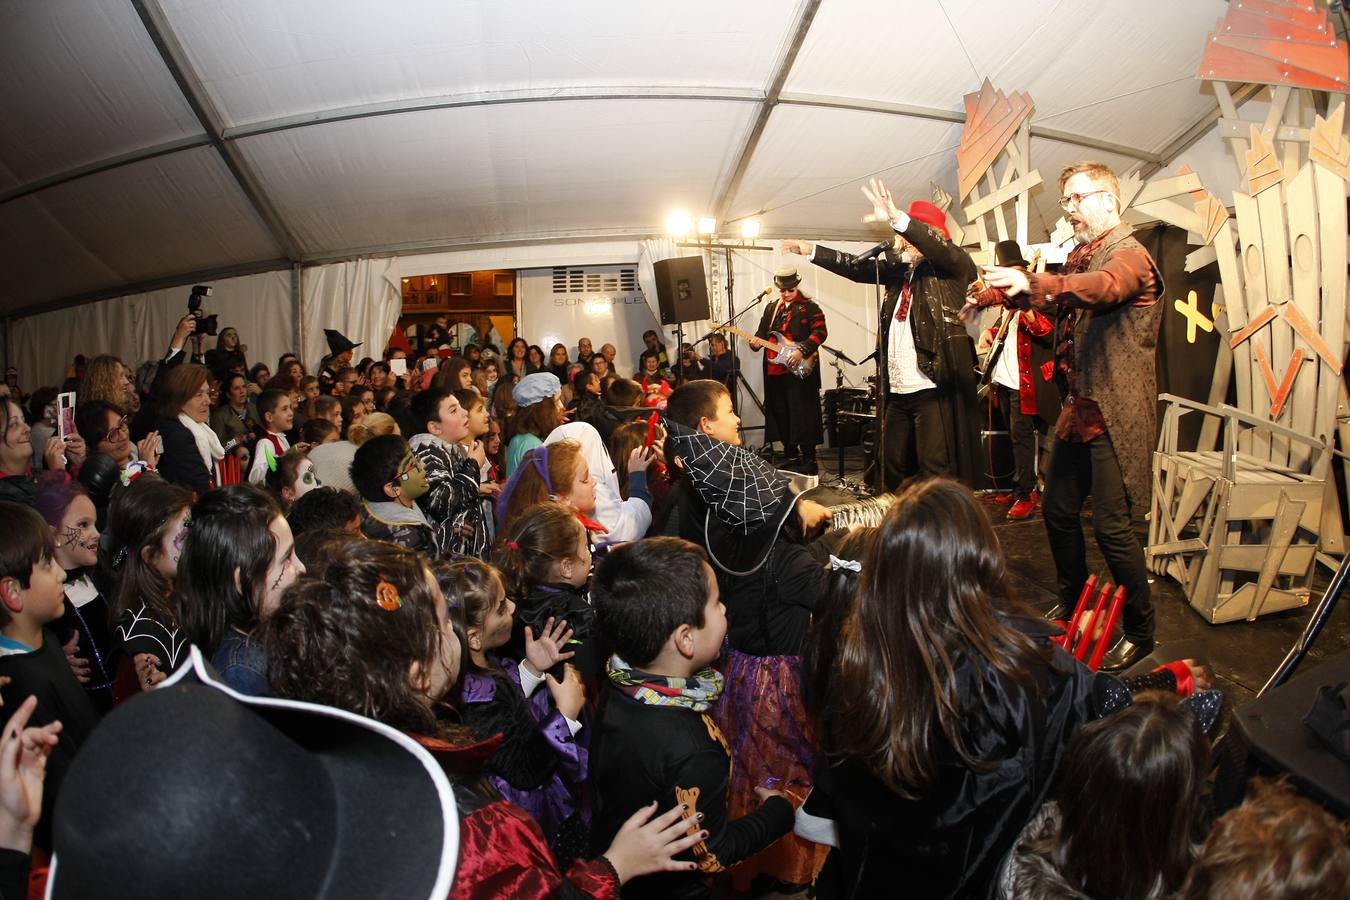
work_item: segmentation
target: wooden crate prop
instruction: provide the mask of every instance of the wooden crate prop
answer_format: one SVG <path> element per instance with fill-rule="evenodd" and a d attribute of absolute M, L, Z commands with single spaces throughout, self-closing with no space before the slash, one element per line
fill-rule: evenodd
<path fill-rule="evenodd" d="M 1328 452 L 1324 442 L 1225 405 L 1210 406 L 1164 393 L 1161 399 L 1168 404 L 1153 466 L 1153 490 L 1147 563 L 1154 574 L 1170 576 L 1182 586 L 1189 603 L 1212 624 L 1243 620 L 1308 604 L 1325 492 L 1323 480 L 1286 463 L 1277 463 L 1238 449 L 1249 431 L 1263 431 L 1267 442 L 1278 439 L 1297 445 L 1318 462 Z M 1181 416 L 1194 412 L 1221 420 L 1222 450 L 1182 450 L 1177 443 Z"/>

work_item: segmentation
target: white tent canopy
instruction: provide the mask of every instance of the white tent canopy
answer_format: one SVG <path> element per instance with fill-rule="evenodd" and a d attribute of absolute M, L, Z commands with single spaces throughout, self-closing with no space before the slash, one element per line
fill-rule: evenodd
<path fill-rule="evenodd" d="M 867 174 L 880 173 L 902 197 L 928 196 L 930 180 L 952 191 L 962 98 L 988 77 L 1001 89 L 1028 91 L 1035 100 L 1033 159 L 1048 179 L 1069 160 L 1093 156 L 1120 167 L 1165 161 L 1192 131 L 1214 119 L 1215 99 L 1194 77 L 1204 40 L 1227 5 L 1219 0 L 1112 2 L 922 0 L 880 7 L 857 0 L 634 3 L 620 2 L 443 2 L 328 0 L 8 0 L 0 12 L 0 308 L 10 315 L 192 278 L 383 253 L 658 235 L 671 208 L 762 218 L 766 236 L 798 234 L 866 239 L 856 184 Z M 1033 235 L 1056 219 L 1053 185 L 1036 190 Z"/>

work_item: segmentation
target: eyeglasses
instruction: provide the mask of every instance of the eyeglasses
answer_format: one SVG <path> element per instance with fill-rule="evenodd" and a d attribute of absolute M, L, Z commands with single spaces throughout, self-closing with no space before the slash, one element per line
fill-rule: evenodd
<path fill-rule="evenodd" d="M 1081 204 L 1084 199 L 1095 194 L 1111 193 L 1111 191 L 1102 189 L 1081 193 L 1073 193 L 1059 198 L 1059 205 L 1066 211 Z"/>
<path fill-rule="evenodd" d="M 415 459 L 408 467 L 399 471 L 395 479 L 391 480 L 388 484 L 395 484 L 408 481 L 414 473 L 423 472 L 423 465 L 420 459 Z"/>
<path fill-rule="evenodd" d="M 108 442 L 114 442 L 119 434 L 124 434 L 128 432 L 128 421 L 126 417 L 123 417 L 104 434 L 102 438 Z"/>

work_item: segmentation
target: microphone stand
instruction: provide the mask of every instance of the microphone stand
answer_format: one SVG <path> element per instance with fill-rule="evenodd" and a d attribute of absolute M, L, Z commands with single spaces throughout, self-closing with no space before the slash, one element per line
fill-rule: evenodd
<path fill-rule="evenodd" d="M 883 340 L 882 314 L 884 309 L 884 298 L 881 279 L 881 256 L 873 257 L 876 306 L 876 346 L 873 356 L 877 367 L 873 386 L 876 396 L 875 402 L 876 416 L 875 422 L 874 457 L 870 466 L 865 465 L 862 479 L 864 484 L 868 484 L 868 472 L 871 467 L 875 467 L 876 494 L 884 493 L 887 489 L 885 468 L 886 432 L 886 406 L 887 398 L 883 383 L 882 368 L 885 363 L 886 355 Z"/>
<path fill-rule="evenodd" d="M 740 411 L 739 388 L 743 387 L 763 416 L 767 416 L 763 403 L 745 379 L 737 352 L 738 336 L 728 332 L 728 353 L 732 355 L 733 376 L 731 388 L 734 409 Z M 729 325 L 734 325 L 739 317 L 761 305 L 773 291 L 765 292 L 739 312 L 735 311 L 733 297 L 734 277 L 731 271 L 730 253 L 728 250 L 727 279 L 728 311 L 732 313 L 728 319 L 713 328 L 714 332 Z"/>

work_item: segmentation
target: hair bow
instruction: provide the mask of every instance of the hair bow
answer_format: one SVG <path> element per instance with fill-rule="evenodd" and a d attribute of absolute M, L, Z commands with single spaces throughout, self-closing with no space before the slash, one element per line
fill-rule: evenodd
<path fill-rule="evenodd" d="M 856 573 L 861 573 L 862 569 L 861 563 L 857 561 L 841 559 L 831 554 L 829 557 L 831 571 L 847 570 Z"/>
<path fill-rule="evenodd" d="M 142 475 L 146 471 L 152 470 L 145 461 L 137 460 L 127 464 L 120 472 L 120 481 L 124 487 L 128 487 Z"/>

